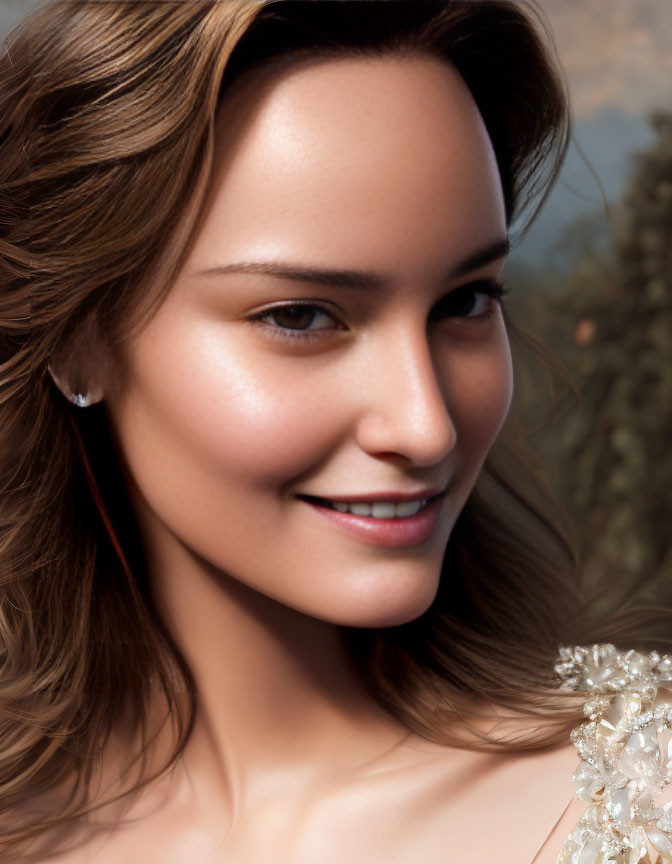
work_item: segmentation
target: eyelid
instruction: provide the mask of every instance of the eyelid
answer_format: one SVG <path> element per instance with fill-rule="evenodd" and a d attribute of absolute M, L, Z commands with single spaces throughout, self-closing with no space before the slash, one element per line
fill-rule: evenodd
<path fill-rule="evenodd" d="M 451 290 L 439 299 L 430 312 L 430 320 L 440 317 L 437 313 L 443 303 L 449 302 L 451 297 L 465 293 L 484 294 L 492 299 L 495 304 L 501 304 L 503 297 L 512 290 L 506 287 L 503 281 L 492 278 L 482 278 L 465 283 Z M 467 324 L 471 323 L 477 324 L 490 315 L 494 313 L 496 307 L 493 305 L 489 313 L 473 316 L 464 315 L 460 316 L 445 316 L 455 318 Z"/>
<path fill-rule="evenodd" d="M 509 293 L 511 289 L 507 287 L 503 281 L 495 278 L 480 278 L 482 279 L 473 280 L 457 287 L 443 296 L 439 302 L 448 298 L 452 295 L 465 291 L 472 291 L 475 293 L 484 293 L 492 297 L 500 298 Z"/>
<path fill-rule="evenodd" d="M 303 306 L 315 307 L 328 314 L 335 316 L 335 313 L 330 310 L 323 300 L 315 300 L 308 298 L 296 298 L 270 303 L 252 314 L 250 317 L 260 317 L 280 308 Z"/>
<path fill-rule="evenodd" d="M 301 299 L 273 303 L 249 316 L 249 320 L 257 320 L 277 310 L 286 308 L 303 307 L 307 307 L 322 312 L 337 322 L 337 314 L 331 310 L 321 301 L 317 301 Z"/>

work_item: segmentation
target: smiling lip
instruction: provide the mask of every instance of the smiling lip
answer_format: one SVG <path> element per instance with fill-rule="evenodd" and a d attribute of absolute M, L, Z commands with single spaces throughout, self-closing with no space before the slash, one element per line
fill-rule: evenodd
<path fill-rule="evenodd" d="M 310 496 L 299 496 L 299 498 L 310 506 L 315 513 L 326 519 L 336 527 L 364 542 L 376 546 L 401 547 L 418 545 L 427 541 L 433 534 L 438 524 L 445 493 L 431 490 L 411 494 L 391 493 L 363 496 L 342 497 L 323 499 Z M 366 516 L 360 516 L 347 512 L 341 512 L 326 506 L 326 502 L 340 501 L 345 502 L 405 501 L 422 499 L 423 497 L 431 499 L 425 507 L 413 516 L 382 519 Z"/>
<path fill-rule="evenodd" d="M 349 503 L 364 502 L 369 503 L 388 501 L 396 502 L 422 500 L 429 499 L 442 494 L 446 491 L 445 487 L 427 488 L 407 493 L 394 491 L 331 496 L 301 495 L 297 496 L 303 499 L 312 499 L 316 501 L 324 501 Z"/>

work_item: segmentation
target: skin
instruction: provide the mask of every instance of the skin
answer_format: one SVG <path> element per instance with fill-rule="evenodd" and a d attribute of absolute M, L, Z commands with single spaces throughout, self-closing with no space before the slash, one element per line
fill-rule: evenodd
<path fill-rule="evenodd" d="M 504 255 L 463 272 L 467 259 L 507 237 L 504 207 L 494 152 L 476 106 L 458 73 L 436 58 L 392 57 L 310 62 L 247 83 L 229 95 L 219 117 L 216 168 L 206 215 L 176 283 L 159 309 L 128 345 L 125 381 L 103 388 L 146 549 L 157 604 L 196 675 L 199 714 L 193 737 L 170 780 L 151 788 L 131 811 L 138 821 L 84 848 L 68 861 L 187 860 L 284 864 L 315 861 L 436 862 L 438 849 L 452 849 L 453 860 L 490 861 L 493 831 L 512 863 L 532 860 L 570 799 L 573 752 L 520 758 L 474 753 L 426 742 L 377 708 L 359 686 L 344 656 L 338 627 L 388 627 L 414 620 L 431 605 L 437 590 L 446 543 L 509 409 L 513 386 L 510 349 L 500 305 L 481 291 L 483 281 L 501 279 Z M 446 490 L 436 528 L 428 540 L 411 546 L 381 547 L 344 533 L 297 495 L 347 496 L 384 491 L 412 492 L 429 487 Z M 249 260 L 377 273 L 386 284 L 373 288 L 338 287 L 259 274 L 211 271 Z M 289 317 L 265 315 L 271 305 L 308 300 L 325 310 L 302 316 L 310 338 L 282 339 Z M 495 789 L 501 792 L 487 837 L 477 827 L 474 815 Z M 535 780 L 543 769 L 551 790 L 534 818 L 521 817 L 519 807 L 536 803 Z M 453 291 L 475 285 L 465 304 Z M 511 782 L 518 793 L 515 816 L 510 801 Z"/>

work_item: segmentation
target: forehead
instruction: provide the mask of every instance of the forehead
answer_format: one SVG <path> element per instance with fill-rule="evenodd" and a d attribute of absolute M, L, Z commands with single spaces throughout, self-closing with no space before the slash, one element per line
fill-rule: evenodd
<path fill-rule="evenodd" d="M 272 255 L 376 267 L 384 260 L 393 268 L 411 271 L 415 267 L 445 266 L 482 242 L 505 234 L 504 208 L 495 156 L 478 110 L 462 78 L 449 64 L 429 56 L 393 56 L 315 60 L 245 82 L 225 98 L 218 115 L 216 156 L 209 210 L 194 251 L 202 265 L 224 263 L 228 256 Z"/>

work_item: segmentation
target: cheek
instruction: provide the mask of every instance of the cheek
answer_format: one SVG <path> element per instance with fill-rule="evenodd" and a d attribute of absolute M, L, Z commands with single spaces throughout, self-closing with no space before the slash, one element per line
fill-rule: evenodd
<path fill-rule="evenodd" d="M 144 332 L 131 357 L 131 383 L 117 413 L 129 462 L 136 462 L 139 473 L 151 464 L 155 470 L 169 467 L 176 487 L 181 473 L 184 484 L 217 478 L 221 483 L 238 479 L 251 487 L 281 484 L 308 469 L 326 451 L 339 426 L 331 401 L 315 398 L 321 389 L 315 372 L 305 371 L 300 374 L 268 353 L 250 350 L 254 340 L 229 338 L 225 339 L 210 327 L 181 328 L 179 334 L 164 326 Z"/>
<path fill-rule="evenodd" d="M 458 436 L 458 447 L 476 474 L 503 425 L 509 410 L 513 394 L 513 371 L 510 347 L 504 324 L 500 322 L 495 338 L 475 352 L 457 356 L 452 355 L 445 360 L 450 371 L 448 403 Z"/>

